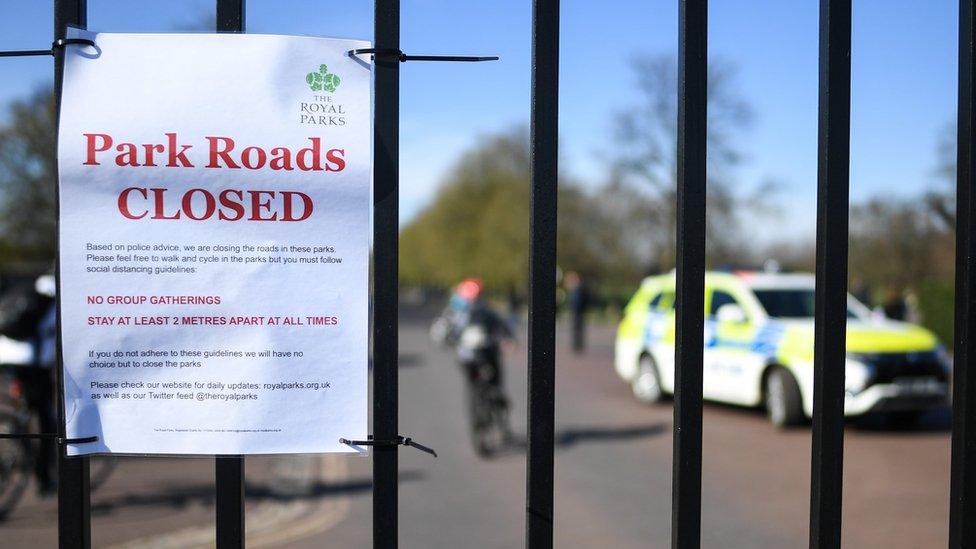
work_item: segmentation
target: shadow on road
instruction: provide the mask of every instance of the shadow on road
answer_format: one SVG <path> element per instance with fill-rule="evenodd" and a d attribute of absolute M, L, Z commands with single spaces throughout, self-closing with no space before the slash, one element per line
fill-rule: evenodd
<path fill-rule="evenodd" d="M 324 483 L 320 482 L 311 484 L 300 491 L 290 490 L 281 490 L 274 486 L 264 485 L 246 488 L 246 495 L 249 499 L 260 500 L 264 499 L 278 501 L 291 501 L 305 499 L 312 499 L 342 495 L 352 495 L 372 491 L 373 483 L 371 476 L 355 479 L 349 479 L 345 481 L 336 483 Z M 401 471 L 398 478 L 400 482 L 409 482 L 420 481 L 425 478 L 425 474 L 419 471 Z"/>
<path fill-rule="evenodd" d="M 398 356 L 398 368 L 409 368 L 423 366 L 424 362 L 419 354 L 415 353 L 400 353 Z"/>
<path fill-rule="evenodd" d="M 908 420 L 901 422 L 879 415 L 862 417 L 848 425 L 862 433 L 905 434 L 919 434 L 924 433 L 941 434 L 951 432 L 951 411 L 948 407 L 923 413 L 914 420 Z"/>
<path fill-rule="evenodd" d="M 555 449 L 564 449 L 579 444 L 625 442 L 657 436 L 670 432 L 670 427 L 663 424 L 651 424 L 649 425 L 582 427 L 574 427 L 566 428 L 556 433 L 554 437 Z M 526 436 L 522 434 L 514 434 L 511 442 L 491 457 L 496 458 L 516 454 L 524 454 L 527 444 Z"/>
<path fill-rule="evenodd" d="M 671 431 L 664 424 L 659 424 L 628 426 L 624 427 L 612 426 L 590 427 L 575 427 L 565 429 L 555 434 L 555 445 L 560 448 L 572 446 L 581 443 L 589 443 L 620 442 L 657 436 Z"/>
<path fill-rule="evenodd" d="M 108 515 L 127 507 L 150 507 L 159 506 L 182 508 L 194 503 L 210 506 L 214 505 L 214 487 L 211 482 L 175 487 L 150 494 L 124 494 L 92 503 L 91 509 L 92 515 Z M 291 501 L 360 494 L 372 490 L 372 477 L 363 477 L 335 483 L 313 483 L 300 493 L 292 492 L 283 492 L 267 485 L 246 486 L 245 493 L 249 503 L 264 501 Z M 411 482 L 423 480 L 425 475 L 419 471 L 401 471 L 399 477 L 400 482 Z"/>

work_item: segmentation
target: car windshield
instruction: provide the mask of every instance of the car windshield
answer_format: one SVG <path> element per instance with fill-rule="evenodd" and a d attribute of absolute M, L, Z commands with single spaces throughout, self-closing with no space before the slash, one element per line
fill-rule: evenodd
<path fill-rule="evenodd" d="M 754 293 L 762 306 L 770 317 L 779 318 L 813 318 L 815 311 L 815 290 L 811 288 L 779 288 L 775 289 L 755 289 Z M 848 318 L 854 318 L 860 317 L 848 302 Z"/>

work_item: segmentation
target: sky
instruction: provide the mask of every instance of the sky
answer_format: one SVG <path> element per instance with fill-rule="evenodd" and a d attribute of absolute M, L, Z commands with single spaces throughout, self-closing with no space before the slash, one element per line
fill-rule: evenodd
<path fill-rule="evenodd" d="M 529 114 L 531 0 L 458 1 L 445 0 L 401 0 L 401 45 L 405 53 L 499 55 L 501 60 L 488 63 L 405 63 L 401 68 L 401 222 L 408 221 L 429 202 L 459 156 L 488 135 L 527 126 Z M 952 0 L 856 0 L 853 13 L 852 66 L 851 197 L 854 202 L 881 196 L 909 199 L 942 182 L 935 176 L 938 143 L 956 116 L 958 3 Z M 737 139 L 746 159 L 732 174 L 732 183 L 744 191 L 770 180 L 779 185 L 772 201 L 781 209 L 775 226 L 753 228 L 759 238 L 814 238 L 817 150 L 818 2 L 811 0 L 714 0 L 710 1 L 709 55 L 738 68 L 731 89 L 753 107 L 754 121 Z M 677 0 L 567 0 L 561 8 L 560 139 L 562 170 L 594 189 L 605 181 L 614 150 L 614 121 L 640 102 L 632 62 L 639 55 L 677 54 Z M 359 0 L 247 0 L 247 32 L 372 39 L 372 3 Z M 198 32 L 213 24 L 214 0 L 89 0 L 89 29 L 107 32 Z M 53 37 L 51 0 L 0 0 L 0 49 L 46 48 Z M 51 82 L 51 58 L 0 59 L 0 122 L 7 104 Z"/>

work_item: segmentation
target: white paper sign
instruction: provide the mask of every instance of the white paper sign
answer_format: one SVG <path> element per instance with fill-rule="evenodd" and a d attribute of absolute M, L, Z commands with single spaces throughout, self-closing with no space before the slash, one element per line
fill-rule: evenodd
<path fill-rule="evenodd" d="M 93 39 L 97 45 L 67 47 L 59 135 L 61 300 L 67 434 L 71 438 L 98 436 L 96 443 L 69 445 L 70 453 L 235 454 L 358 451 L 339 443 L 339 438 L 362 439 L 367 433 L 367 364 L 371 149 L 370 74 L 368 64 L 347 55 L 349 49 L 368 47 L 368 42 L 304 37 L 220 34 L 99 34 L 77 31 L 74 36 Z"/>

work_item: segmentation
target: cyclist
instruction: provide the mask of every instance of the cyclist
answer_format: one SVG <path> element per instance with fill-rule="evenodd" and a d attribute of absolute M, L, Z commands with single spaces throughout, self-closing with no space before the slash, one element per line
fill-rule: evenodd
<path fill-rule="evenodd" d="M 36 368 L 32 368 L 34 377 L 33 383 L 26 383 L 27 391 L 28 405 L 38 418 L 40 431 L 44 433 L 57 433 L 57 424 L 54 398 L 59 398 L 54 389 L 54 373 L 57 366 L 57 307 L 55 302 L 56 284 L 53 275 L 45 275 L 38 278 L 35 284 L 36 293 L 43 298 L 42 315 L 38 322 L 36 336 Z M 35 461 L 35 474 L 39 484 L 39 490 L 44 495 L 55 493 L 57 488 L 52 470 L 55 466 L 57 448 L 52 439 L 41 439 L 40 448 Z"/>
<path fill-rule="evenodd" d="M 57 433 L 54 402 L 55 331 L 54 276 L 46 275 L 40 277 L 32 284 L 22 281 L 9 281 L 0 297 L 0 334 L 12 340 L 30 344 L 29 358 L 16 369 L 16 375 L 22 389 L 28 410 L 38 418 L 38 430 L 42 433 Z M 49 495 L 57 491 L 54 470 L 56 447 L 53 439 L 45 438 L 39 441 L 37 453 L 34 460 L 34 472 L 40 495 Z"/>
<path fill-rule="evenodd" d="M 454 342 L 458 339 L 465 328 L 473 325 L 485 328 L 491 340 L 496 342 L 502 339 L 513 339 L 514 335 L 508 323 L 491 306 L 483 297 L 483 282 L 477 278 L 467 278 L 458 284 L 445 313 L 449 320 Z M 501 369 L 500 360 L 493 360 L 499 365 L 497 369 Z M 496 344 L 495 349 L 499 350 Z"/>
<path fill-rule="evenodd" d="M 456 334 L 456 350 L 460 365 L 464 370 L 470 398 L 473 432 L 476 448 L 480 455 L 488 455 L 497 450 L 499 445 L 510 442 L 511 436 L 507 413 L 509 404 L 504 390 L 500 340 L 513 338 L 513 333 L 508 325 L 483 297 L 482 286 L 480 279 L 470 278 L 459 284 L 452 300 L 452 333 Z"/>

